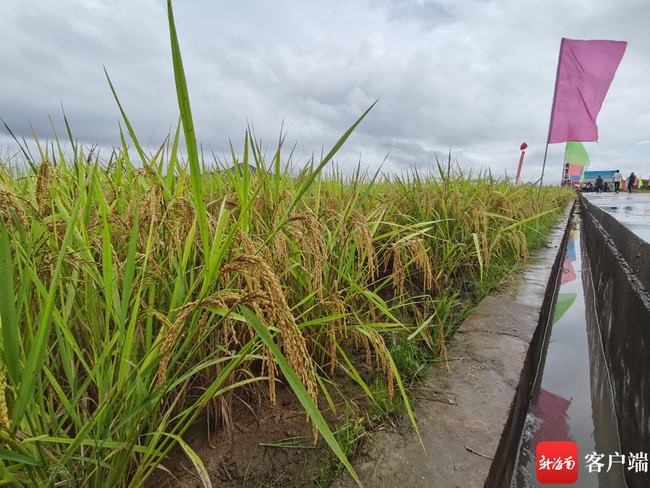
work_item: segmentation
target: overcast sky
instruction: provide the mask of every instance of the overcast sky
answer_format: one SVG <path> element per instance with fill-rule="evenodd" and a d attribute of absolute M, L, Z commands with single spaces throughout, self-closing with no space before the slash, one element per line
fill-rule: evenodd
<path fill-rule="evenodd" d="M 523 177 L 536 180 L 540 172 L 551 104 L 560 38 L 628 40 L 629 45 L 599 117 L 600 143 L 586 143 L 593 169 L 613 167 L 650 175 L 650 1 L 546 0 L 473 1 L 469 0 L 239 1 L 175 0 L 175 14 L 199 141 L 219 152 L 226 151 L 229 138 L 239 144 L 248 121 L 269 147 L 275 142 L 283 122 L 288 141 L 298 141 L 297 154 L 303 162 L 311 152 L 327 149 L 376 98 L 379 102 L 336 158 L 341 167 L 351 167 L 358 162 L 375 169 L 388 152 L 387 169 L 398 171 L 409 166 L 431 167 L 435 154 L 445 159 L 450 147 L 461 166 L 475 170 L 489 168 L 498 175 L 515 173 L 522 140 L 529 144 Z M 164 0 L 2 0 L 0 7 L 0 116 L 20 135 L 29 135 L 30 123 L 41 137 L 50 137 L 48 114 L 60 123 L 62 102 L 77 138 L 86 143 L 109 147 L 118 143 L 118 111 L 102 72 L 105 65 L 142 143 L 152 147 L 161 142 L 178 117 Z M 549 148 L 548 181 L 559 180 L 564 148 L 560 143 Z M 7 136 L 0 136 L 6 154 Z"/>

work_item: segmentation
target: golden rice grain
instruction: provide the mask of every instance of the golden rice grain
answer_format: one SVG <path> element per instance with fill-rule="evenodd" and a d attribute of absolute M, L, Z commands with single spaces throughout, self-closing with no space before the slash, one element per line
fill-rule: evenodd
<path fill-rule="evenodd" d="M 432 293 L 435 289 L 435 283 L 431 261 L 424 241 L 420 238 L 415 238 L 408 241 L 407 246 L 410 252 L 412 258 L 417 269 L 422 273 L 424 290 Z"/>
<path fill-rule="evenodd" d="M 18 198 L 11 192 L 0 189 L 0 217 L 5 224 L 10 225 L 12 224 L 14 216 L 17 218 L 20 224 L 24 229 L 28 229 L 27 217 L 25 211 Z"/>
<path fill-rule="evenodd" d="M 166 332 L 164 340 L 160 348 L 160 353 L 162 358 L 158 368 L 157 379 L 157 384 L 161 385 L 165 383 L 167 369 L 171 356 L 171 349 L 182 331 L 182 327 L 190 315 L 201 306 L 231 308 L 239 304 L 251 304 L 270 303 L 270 298 L 264 292 L 258 291 L 247 293 L 243 293 L 224 291 L 204 300 L 188 302 L 180 308 L 176 319 Z"/>
<path fill-rule="evenodd" d="M 361 211 L 354 211 L 351 216 L 351 222 L 357 241 L 356 243 L 358 248 L 362 251 L 365 256 L 366 261 L 367 275 L 370 282 L 377 274 L 376 253 L 372 241 L 372 236 L 365 218 Z"/>
<path fill-rule="evenodd" d="M 5 432 L 9 432 L 11 429 L 11 422 L 7 405 L 6 399 L 7 385 L 6 372 L 4 362 L 0 366 L 0 429 L 4 430 Z"/>
<path fill-rule="evenodd" d="M 395 290 L 397 296 L 400 297 L 404 295 L 405 291 L 405 287 L 406 275 L 401 255 L 400 248 L 396 243 L 391 246 L 392 262 L 392 275 L 393 283 Z"/>
<path fill-rule="evenodd" d="M 53 177 L 53 172 L 52 165 L 45 159 L 41 164 L 37 175 L 36 192 L 36 201 L 37 207 L 42 214 L 48 213 L 48 201 L 50 197 L 50 188 Z"/>
<path fill-rule="evenodd" d="M 283 349 L 289 363 L 304 384 L 312 400 L 316 401 L 318 394 L 315 369 L 307 348 L 306 341 L 296 323 L 287 303 L 278 278 L 269 265 L 261 257 L 252 255 L 241 255 L 235 257 L 221 269 L 224 274 L 237 273 L 259 280 L 268 292 L 270 296 L 270 303 L 266 304 L 260 308 L 265 315 L 265 319 L 270 323 L 274 323 L 279 329 Z"/>

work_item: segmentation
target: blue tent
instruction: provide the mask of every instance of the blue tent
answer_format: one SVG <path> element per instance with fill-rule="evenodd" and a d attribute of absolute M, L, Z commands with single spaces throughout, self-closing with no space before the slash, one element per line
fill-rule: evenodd
<path fill-rule="evenodd" d="M 617 170 L 591 170 L 589 171 L 584 171 L 583 176 L 583 183 L 587 183 L 590 182 L 594 184 L 597 177 L 601 175 L 601 177 L 605 183 L 613 183 L 613 177 L 616 171 Z"/>

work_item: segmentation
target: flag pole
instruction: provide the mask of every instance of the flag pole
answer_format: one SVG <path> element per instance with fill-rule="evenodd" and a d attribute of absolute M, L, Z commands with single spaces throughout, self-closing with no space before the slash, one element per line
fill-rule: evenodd
<path fill-rule="evenodd" d="M 528 146 L 527 146 L 526 142 L 523 142 L 520 147 L 521 153 L 516 176 L 515 184 L 519 184 L 521 172 L 525 155 L 525 151 Z"/>
<path fill-rule="evenodd" d="M 568 174 L 567 161 L 567 145 L 565 142 L 565 147 L 563 164 L 562 169 L 562 176 L 560 186 L 564 186 L 564 175 L 565 171 L 567 172 L 567 176 L 570 183 L 570 175 Z"/>
<path fill-rule="evenodd" d="M 546 144 L 543 162 L 542 172 L 540 180 L 540 184 L 538 190 L 538 198 L 539 198 L 541 191 L 543 180 L 545 169 L 549 144 L 548 141 Z"/>
<path fill-rule="evenodd" d="M 557 94 L 558 84 L 558 80 L 560 68 L 560 62 L 562 58 L 562 54 L 565 42 L 565 38 L 562 38 L 561 41 L 560 48 L 558 56 L 558 61 L 556 70 L 556 74 L 552 107 L 549 122 L 549 126 L 547 135 L 547 139 L 543 162 L 542 173 L 540 179 L 540 183 L 538 191 L 538 200 L 540 195 L 543 182 L 544 175 L 550 137 L 550 133 L 552 125 L 554 114 Z"/>

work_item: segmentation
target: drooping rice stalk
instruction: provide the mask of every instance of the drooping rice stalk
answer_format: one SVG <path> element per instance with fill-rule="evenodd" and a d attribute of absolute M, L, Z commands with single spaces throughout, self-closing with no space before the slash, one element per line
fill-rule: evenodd
<path fill-rule="evenodd" d="M 39 162 L 23 147 L 24 160 L 0 161 L 0 445 L 0 482 L 16 485 L 141 486 L 175 445 L 181 445 L 199 471 L 205 469 L 181 435 L 205 411 L 215 411 L 225 427 L 232 423 L 232 394 L 263 390 L 271 403 L 282 383 L 294 390 L 313 428 L 351 470 L 317 403 L 338 373 L 349 376 L 372 403 L 376 398 L 370 386 L 374 380 L 385 383 L 388 397 L 400 396 L 412 418 L 402 374 L 410 374 L 400 360 L 401 343 L 425 351 L 431 357 L 441 353 L 466 309 L 534 246 L 542 242 L 551 222 L 572 195 L 558 189 L 544 189 L 539 200 L 533 187 L 452 172 L 441 165 L 429 174 L 415 171 L 401 177 L 324 172 L 337 151 L 368 112 L 364 113 L 321 160 L 313 159 L 302 168 L 283 155 L 283 137 L 269 162 L 248 129 L 240 156 L 233 147 L 230 162 L 214 161 L 218 169 L 210 171 L 197 150 L 186 81 L 170 3 L 169 22 L 180 118 L 178 129 L 153 155 L 145 153 L 120 103 L 124 126 L 140 158 L 132 162 L 124 133 L 121 146 L 106 156 L 88 150 L 74 140 L 66 117 L 70 151 L 54 136 L 57 152 L 39 144 Z M 185 136 L 187 159 L 180 151 L 181 127 Z"/>

